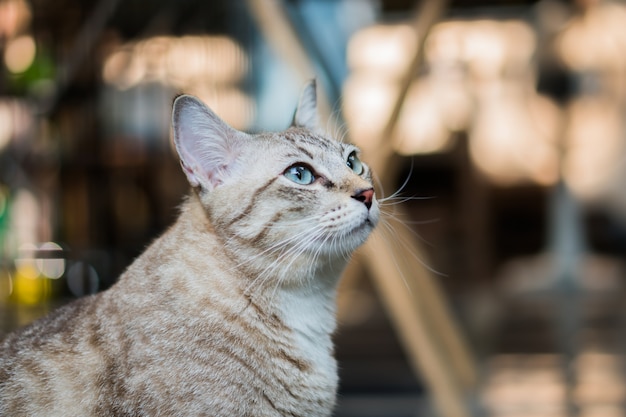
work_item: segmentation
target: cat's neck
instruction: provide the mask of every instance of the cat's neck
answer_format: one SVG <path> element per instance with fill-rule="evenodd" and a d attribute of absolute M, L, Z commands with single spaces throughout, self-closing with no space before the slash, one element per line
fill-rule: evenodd
<path fill-rule="evenodd" d="M 219 257 L 224 272 L 233 277 L 231 284 L 237 285 L 245 296 L 255 299 L 261 304 L 274 303 L 283 295 L 285 299 L 303 299 L 299 306 L 316 306 L 323 305 L 334 314 L 335 297 L 337 284 L 347 261 L 342 257 L 332 260 L 325 257 L 318 257 L 317 262 L 311 262 L 305 258 L 286 261 L 277 258 L 276 253 L 251 246 L 239 245 L 236 240 L 220 237 L 211 224 L 208 214 L 197 195 L 191 195 L 184 205 L 177 226 L 179 230 L 175 233 L 181 238 L 194 241 L 193 245 L 207 245 L 207 256 Z M 290 303 L 285 302 L 285 308 L 290 309 Z M 214 250 L 219 246 L 220 255 Z"/>
<path fill-rule="evenodd" d="M 334 295 L 338 281 L 347 263 L 344 257 L 338 256 L 334 259 L 326 256 L 307 257 L 304 253 L 297 257 L 283 257 L 277 250 L 257 247 L 253 245 L 245 244 L 229 236 L 222 236 L 214 230 L 210 220 L 210 215 L 204 207 L 197 195 L 192 194 L 183 207 L 183 211 L 179 220 L 185 234 L 196 235 L 198 239 L 215 241 L 219 243 L 223 263 L 229 265 L 227 269 L 237 275 L 239 283 L 245 293 L 269 291 L 274 293 L 279 287 L 289 292 L 297 292 Z"/>

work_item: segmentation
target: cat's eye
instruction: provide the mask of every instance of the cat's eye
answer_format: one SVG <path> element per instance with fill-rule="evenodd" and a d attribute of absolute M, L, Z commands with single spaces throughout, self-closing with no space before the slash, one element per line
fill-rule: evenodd
<path fill-rule="evenodd" d="M 363 174 L 364 170 L 364 168 L 363 164 L 358 157 L 355 150 L 351 152 L 347 159 L 346 163 L 348 167 L 352 169 L 352 171 L 358 175 L 359 175 Z"/>
<path fill-rule="evenodd" d="M 311 169 L 305 166 L 301 165 L 293 165 L 286 170 L 283 175 L 290 180 L 298 184 L 305 185 L 311 184 L 315 181 L 315 177 Z"/>

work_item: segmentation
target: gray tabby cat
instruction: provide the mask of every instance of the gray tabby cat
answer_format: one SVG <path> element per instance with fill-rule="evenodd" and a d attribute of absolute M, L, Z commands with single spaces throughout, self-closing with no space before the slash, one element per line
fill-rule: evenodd
<path fill-rule="evenodd" d="M 0 345 L 0 416 L 329 416 L 334 406 L 338 379 L 331 336 L 335 328 L 335 296 L 337 282 L 350 254 L 364 242 L 378 221 L 379 210 L 372 186 L 369 168 L 359 160 L 356 147 L 333 140 L 317 131 L 316 89 L 313 81 L 304 88 L 291 127 L 282 133 L 245 134 L 230 127 L 196 98 L 186 95 L 176 98 L 173 108 L 173 132 L 182 167 L 194 191 L 183 205 L 178 221 L 140 256 L 108 291 L 76 301 L 6 338 Z"/>

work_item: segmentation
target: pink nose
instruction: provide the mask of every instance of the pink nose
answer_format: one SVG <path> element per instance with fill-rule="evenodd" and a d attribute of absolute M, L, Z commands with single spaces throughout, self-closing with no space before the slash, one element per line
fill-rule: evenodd
<path fill-rule="evenodd" d="M 353 198 L 363 203 L 364 203 L 368 210 L 371 208 L 372 203 L 374 195 L 374 191 L 371 187 L 370 189 L 359 190 L 356 194 L 351 197 Z"/>

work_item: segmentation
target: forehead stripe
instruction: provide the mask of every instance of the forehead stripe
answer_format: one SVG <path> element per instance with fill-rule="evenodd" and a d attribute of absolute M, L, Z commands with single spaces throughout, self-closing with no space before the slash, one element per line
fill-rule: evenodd
<path fill-rule="evenodd" d="M 295 145 L 298 150 L 299 151 L 307 156 L 311 159 L 315 159 L 314 158 L 313 154 L 306 149 L 300 146 Z"/>
<path fill-rule="evenodd" d="M 283 135 L 284 138 L 296 146 L 304 144 L 322 148 L 329 151 L 341 149 L 340 145 L 336 142 L 327 139 L 321 136 L 296 132 L 285 132 Z"/>

